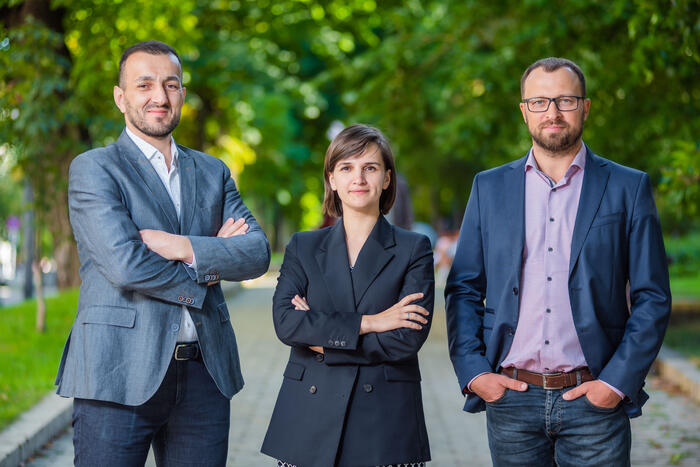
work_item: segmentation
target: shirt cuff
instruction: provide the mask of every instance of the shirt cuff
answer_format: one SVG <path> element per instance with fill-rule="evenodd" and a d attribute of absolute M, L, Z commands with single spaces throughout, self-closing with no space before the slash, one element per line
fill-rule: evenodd
<path fill-rule="evenodd" d="M 625 399 L 625 394 L 620 391 L 616 388 L 608 383 L 602 380 L 598 380 L 601 381 L 603 383 L 616 393 L 621 399 Z"/>
<path fill-rule="evenodd" d="M 192 261 L 191 263 L 185 262 L 183 263 L 192 269 L 196 272 L 197 271 L 197 267 L 195 254 L 193 250 Z"/>
<path fill-rule="evenodd" d="M 488 372 L 483 372 L 477 375 L 469 381 L 465 388 L 462 389 L 463 394 L 469 394 L 473 392 L 471 389 L 471 385 L 475 379 L 484 374 L 490 373 Z"/>

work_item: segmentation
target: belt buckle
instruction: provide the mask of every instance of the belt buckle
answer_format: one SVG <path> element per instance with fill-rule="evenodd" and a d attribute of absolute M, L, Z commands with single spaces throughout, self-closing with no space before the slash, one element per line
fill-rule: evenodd
<path fill-rule="evenodd" d="M 547 383 L 547 377 L 556 376 L 560 376 L 564 373 L 560 372 L 555 372 L 551 373 L 543 373 L 541 374 L 542 378 L 542 385 L 543 389 L 548 390 L 554 390 L 561 389 L 564 387 L 560 386 L 556 387 L 554 386 L 548 386 Z"/>
<path fill-rule="evenodd" d="M 183 348 L 184 348 L 191 344 L 177 344 L 175 350 L 174 355 L 174 359 L 177 361 L 184 361 L 189 360 L 186 358 L 180 358 L 178 355 L 180 349 Z"/>

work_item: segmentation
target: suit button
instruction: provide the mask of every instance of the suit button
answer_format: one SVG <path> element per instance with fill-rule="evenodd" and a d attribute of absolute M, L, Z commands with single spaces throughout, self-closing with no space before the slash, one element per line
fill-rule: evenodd
<path fill-rule="evenodd" d="M 204 278 L 205 281 L 209 281 L 210 279 L 210 275 L 205 275 Z"/>
<path fill-rule="evenodd" d="M 509 336 L 513 336 L 514 334 L 514 333 L 513 329 L 508 328 L 510 329 L 508 329 L 508 334 Z"/>
<path fill-rule="evenodd" d="M 370 393 L 373 389 L 372 385 L 370 384 L 365 384 L 364 383 L 363 388 L 366 393 Z"/>
<path fill-rule="evenodd" d="M 321 362 L 323 362 L 324 358 L 324 355 L 319 353 L 315 357 L 316 361 Z"/>
<path fill-rule="evenodd" d="M 313 386 L 310 386 L 309 391 L 311 394 L 315 394 L 317 391 L 317 389 L 315 385 L 311 385 Z"/>
<path fill-rule="evenodd" d="M 340 346 L 340 341 L 337 341 L 337 339 L 334 343 L 334 345 L 337 346 L 335 347 Z"/>
<path fill-rule="evenodd" d="M 519 292 L 518 288 L 517 287 L 513 287 L 512 292 L 513 290 L 513 295 L 517 296 Z"/>
<path fill-rule="evenodd" d="M 340 344 L 341 347 L 343 347 L 347 344 L 346 343 L 345 341 L 341 341 Z"/>
<path fill-rule="evenodd" d="M 182 296 L 178 296 L 178 301 L 183 301 L 183 297 Z"/>
<path fill-rule="evenodd" d="M 186 301 L 186 303 L 190 304 L 192 303 L 192 299 L 191 298 L 187 298 Z"/>
<path fill-rule="evenodd" d="M 329 339 L 328 342 L 328 344 L 332 346 L 334 342 L 332 339 Z"/>

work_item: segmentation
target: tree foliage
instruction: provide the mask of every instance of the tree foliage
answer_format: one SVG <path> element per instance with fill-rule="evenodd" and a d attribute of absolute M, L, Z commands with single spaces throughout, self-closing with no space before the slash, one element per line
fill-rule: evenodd
<path fill-rule="evenodd" d="M 331 121 L 364 122 L 379 126 L 392 140 L 399 169 L 409 181 L 418 218 L 438 225 L 443 218 L 459 220 L 474 173 L 523 155 L 531 144 L 518 109 L 520 75 L 529 64 L 544 56 L 564 56 L 579 63 L 586 74 L 592 108 L 583 139 L 605 157 L 649 171 L 663 189 L 660 205 L 669 212 L 682 199 L 686 214 L 698 218 L 696 181 L 685 172 L 697 160 L 700 89 L 698 84 L 700 5 L 694 0 L 571 0 L 564 2 L 529 0 L 497 2 L 433 0 L 422 1 L 328 0 L 185 0 L 169 4 L 144 1 L 0 0 L 0 141 L 13 148 L 19 168 L 38 190 L 37 204 L 52 224 L 65 217 L 65 176 L 69 159 L 87 148 L 112 142 L 123 128 L 123 118 L 111 101 L 119 56 L 126 47 L 140 40 L 157 39 L 173 45 L 183 58 L 187 99 L 175 137 L 178 142 L 216 155 L 227 161 L 242 191 L 278 248 L 287 232 L 320 223 L 321 169 Z"/>

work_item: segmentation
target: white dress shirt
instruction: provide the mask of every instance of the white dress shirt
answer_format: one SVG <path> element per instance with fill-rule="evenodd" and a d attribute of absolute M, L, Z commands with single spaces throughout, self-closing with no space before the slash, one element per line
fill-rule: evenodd
<path fill-rule="evenodd" d="M 164 155 L 156 148 L 133 133 L 126 127 L 126 133 L 137 146 L 152 165 L 166 189 L 175 208 L 178 218 L 180 217 L 181 197 L 180 180 L 178 166 L 178 149 L 172 136 L 170 146 L 172 158 L 169 171 L 166 164 Z M 196 329 L 187 307 L 182 305 L 180 329 L 178 333 L 177 342 L 193 342 L 198 340 Z M 184 263 L 196 270 L 196 262 L 194 256 L 192 264 Z"/>

